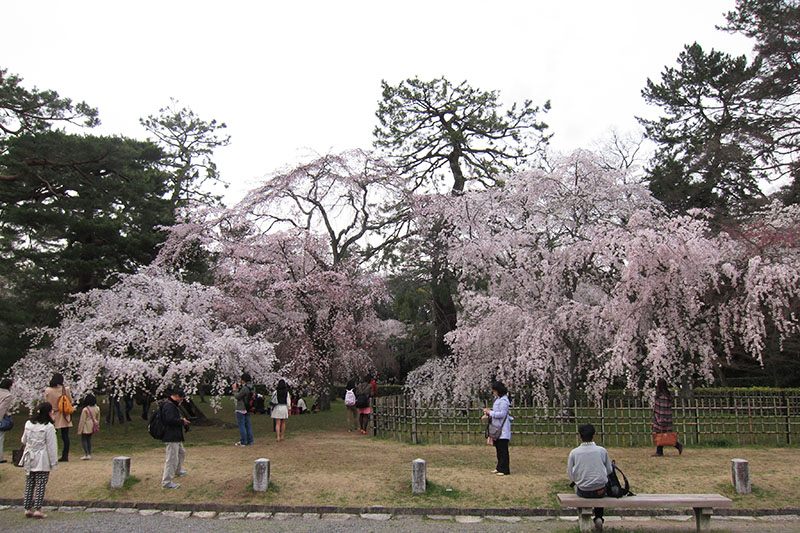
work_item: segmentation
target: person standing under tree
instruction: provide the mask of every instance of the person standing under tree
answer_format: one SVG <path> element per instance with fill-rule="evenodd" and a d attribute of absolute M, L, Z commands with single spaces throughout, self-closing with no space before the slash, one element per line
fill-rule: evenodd
<path fill-rule="evenodd" d="M 81 438 L 81 444 L 84 451 L 84 455 L 80 460 L 87 460 L 91 459 L 91 438 L 99 429 L 100 409 L 96 404 L 96 399 L 94 395 L 89 393 L 82 402 L 84 406 L 82 410 L 78 426 L 78 433 Z"/>
<path fill-rule="evenodd" d="M 274 420 L 276 436 L 276 441 L 281 441 L 285 439 L 286 421 L 289 416 L 289 406 L 291 402 L 291 396 L 288 391 L 288 388 L 284 380 L 280 379 L 272 397 L 275 401 L 272 407 L 271 416 Z"/>
<path fill-rule="evenodd" d="M 357 431 L 360 429 L 358 408 L 356 406 L 356 401 L 355 384 L 353 380 L 347 382 L 344 399 L 347 415 L 347 428 L 348 432 Z"/>
<path fill-rule="evenodd" d="M 166 446 L 166 456 L 162 479 L 162 488 L 175 489 L 181 485 L 173 482 L 175 476 L 181 476 L 186 475 L 186 471 L 182 469 L 185 456 L 185 450 L 183 445 L 184 437 L 184 427 L 188 432 L 190 421 L 180 416 L 179 405 L 185 400 L 185 394 L 181 388 L 173 391 L 171 395 L 158 406 L 161 411 L 162 420 L 164 427 L 164 435 L 162 439 Z"/>
<path fill-rule="evenodd" d="M 672 411 L 673 405 L 673 400 L 667 382 L 662 377 L 657 380 L 655 399 L 654 402 L 654 422 L 652 427 L 653 433 L 669 433 L 673 431 Z M 663 456 L 663 446 L 657 446 L 656 452 L 652 456 Z M 679 453 L 682 455 L 683 445 L 676 440 L 675 446 Z"/>
<path fill-rule="evenodd" d="M 366 378 L 362 384 L 356 389 L 356 405 L 359 415 L 360 431 L 362 435 L 366 435 L 368 433 L 369 423 L 371 412 L 371 406 L 369 398 L 373 396 L 373 388 L 368 377 Z"/>
<path fill-rule="evenodd" d="M 233 395 L 236 402 L 235 411 L 240 433 L 240 441 L 234 444 L 236 446 L 250 446 L 254 444 L 248 403 L 254 390 L 252 385 L 247 385 L 251 380 L 250 373 L 244 372 L 241 376 L 241 380 L 237 383 L 233 383 Z"/>
<path fill-rule="evenodd" d="M 52 405 L 48 402 L 44 402 L 35 409 L 34 414 L 30 420 L 26 422 L 21 441 L 25 446 L 22 458 L 22 464 L 26 475 L 24 501 L 25 517 L 47 518 L 41 509 L 47 483 L 49 479 L 49 473 L 58 468 L 56 433 L 51 417 Z"/>
<path fill-rule="evenodd" d="M 499 476 L 510 475 L 510 470 L 509 445 L 511 434 L 511 429 L 510 422 L 514 419 L 510 415 L 510 401 L 508 397 L 508 392 L 504 384 L 496 380 L 492 385 L 492 392 L 495 399 L 491 409 L 485 408 L 483 412 L 491 418 L 491 425 L 501 427 L 501 433 L 499 439 L 492 439 L 492 443 L 496 449 L 497 464 L 495 469 L 491 472 Z"/>
<path fill-rule="evenodd" d="M 71 419 L 71 413 L 63 413 L 59 408 L 59 403 L 62 396 L 66 396 L 72 405 L 72 399 L 69 387 L 65 387 L 63 376 L 59 373 L 55 373 L 52 378 L 49 386 L 45 390 L 45 399 L 51 406 L 54 426 L 56 430 L 60 430 L 62 445 L 62 453 L 59 462 L 67 462 L 69 458 L 70 444 L 69 430 L 73 425 Z"/>

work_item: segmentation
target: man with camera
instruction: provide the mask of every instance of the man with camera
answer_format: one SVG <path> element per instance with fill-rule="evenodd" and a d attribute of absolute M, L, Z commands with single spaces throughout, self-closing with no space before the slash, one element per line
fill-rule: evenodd
<path fill-rule="evenodd" d="M 233 382 L 233 395 L 236 402 L 235 411 L 240 433 L 240 441 L 235 443 L 235 446 L 249 446 L 253 445 L 253 437 L 250 419 L 250 400 L 254 391 L 252 384 L 248 384 L 251 380 L 249 373 L 244 372 L 241 377 L 240 382 Z"/>

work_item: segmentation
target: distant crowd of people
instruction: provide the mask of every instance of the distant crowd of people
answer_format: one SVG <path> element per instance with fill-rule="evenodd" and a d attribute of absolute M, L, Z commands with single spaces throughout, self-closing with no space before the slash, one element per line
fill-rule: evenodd
<path fill-rule="evenodd" d="M 99 432 L 101 415 L 95 395 L 87 393 L 76 410 L 73 406 L 72 395 L 61 374 L 55 373 L 43 393 L 44 401 L 37 405 L 25 426 L 21 439 L 23 448 L 18 466 L 24 467 L 26 477 L 24 503 L 25 517 L 44 518 L 42 503 L 50 472 L 58 468 L 58 463 L 69 461 L 72 418 L 76 411 L 80 412 L 78 428 L 85 460 L 92 459 L 92 436 Z M 273 422 L 277 442 L 285 441 L 287 421 L 290 415 L 312 412 L 320 408 L 315 404 L 309 411 L 301 394 L 294 399 L 285 380 L 279 380 L 266 409 L 262 395 L 258 394 L 248 373 L 244 372 L 232 386 L 236 416 L 240 437 L 235 446 L 252 446 L 254 442 L 250 416 L 257 412 L 269 412 Z M 574 484 L 577 496 L 599 499 L 607 494 L 609 477 L 614 471 L 607 451 L 594 443 L 595 428 L 590 424 L 582 424 L 578 430 L 582 444 L 570 452 L 567 464 L 567 477 Z M 174 388 L 156 405 L 156 412 L 164 429 L 162 440 L 165 445 L 165 463 L 160 486 L 166 489 L 179 488 L 174 478 L 187 474 L 183 467 L 186 454 L 183 444 L 185 432 L 189 430 L 192 421 L 182 413 L 181 406 L 186 400 L 186 393 L 180 388 Z M 511 438 L 511 404 L 507 389 L 502 382 L 496 381 L 491 384 L 493 407 L 484 409 L 484 421 L 487 425 L 487 442 L 496 449 L 496 465 L 492 473 L 499 476 L 510 475 L 509 443 Z M 378 387 L 375 379 L 363 378 L 358 382 L 351 380 L 347 383 L 343 397 L 346 410 L 346 427 L 349 432 L 358 431 L 364 436 L 368 433 L 372 402 L 370 398 L 378 397 Z M 658 379 L 656 388 L 652 428 L 654 435 L 672 434 L 674 440 L 657 446 L 654 456 L 663 456 L 663 445 L 673 445 L 681 455 L 683 446 L 672 431 L 672 398 L 666 380 Z M 0 386 L 0 463 L 6 463 L 3 453 L 5 434 L 14 425 L 10 415 L 13 380 L 2 379 Z M 595 527 L 603 528 L 603 508 L 594 508 Z M 143 418 L 147 418 L 149 409 L 155 398 L 148 393 L 143 403 Z M 130 411 L 127 402 L 125 415 L 121 410 L 121 403 L 113 404 L 120 419 L 127 418 Z M 61 441 L 61 455 L 57 453 L 57 433 Z"/>

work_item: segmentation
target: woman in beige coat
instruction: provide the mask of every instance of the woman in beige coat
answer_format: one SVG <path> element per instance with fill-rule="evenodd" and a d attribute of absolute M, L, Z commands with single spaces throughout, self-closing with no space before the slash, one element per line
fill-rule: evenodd
<path fill-rule="evenodd" d="M 71 414 L 68 415 L 63 413 L 59 410 L 59 401 L 62 395 L 66 395 L 72 404 L 72 398 L 69 388 L 64 386 L 63 381 L 63 376 L 56 372 L 51 380 L 50 386 L 45 389 L 45 400 L 52 405 L 52 416 L 55 429 L 60 430 L 63 447 L 61 456 L 59 461 L 63 462 L 67 462 L 69 457 L 70 442 L 69 437 L 69 430 L 73 425 L 71 419 Z"/>
<path fill-rule="evenodd" d="M 91 436 L 99 430 L 100 410 L 96 403 L 96 397 L 91 393 L 86 396 L 82 402 L 84 406 L 82 410 L 78 426 L 77 431 L 81 438 L 81 444 L 84 451 L 84 456 L 80 459 L 87 460 L 92 459 L 91 452 L 92 448 L 91 441 Z"/>

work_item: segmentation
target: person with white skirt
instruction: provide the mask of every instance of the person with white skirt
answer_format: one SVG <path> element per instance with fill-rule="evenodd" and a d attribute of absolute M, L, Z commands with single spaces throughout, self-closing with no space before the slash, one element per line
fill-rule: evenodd
<path fill-rule="evenodd" d="M 291 405 L 291 397 L 285 381 L 280 379 L 271 399 L 272 408 L 271 412 L 271 416 L 274 420 L 275 425 L 276 439 L 279 442 L 285 439 L 286 421 L 289 416 L 289 405 Z"/>

